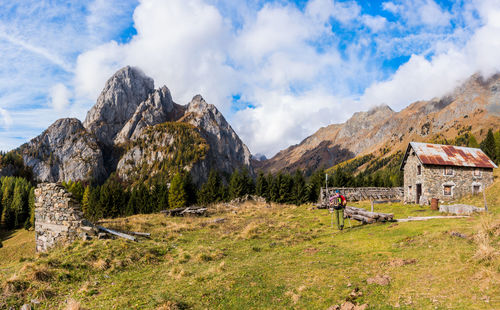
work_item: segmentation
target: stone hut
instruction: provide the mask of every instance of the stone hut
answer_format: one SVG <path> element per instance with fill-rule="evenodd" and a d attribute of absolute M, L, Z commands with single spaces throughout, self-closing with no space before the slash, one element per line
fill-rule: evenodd
<path fill-rule="evenodd" d="M 497 167 L 482 150 L 475 148 L 462 147 L 447 145 L 411 142 L 408 146 L 401 165 L 400 169 L 404 171 L 404 201 L 408 203 L 429 204 L 432 198 L 436 198 L 442 201 L 451 201 L 466 195 L 480 193 L 487 187 L 493 183 L 493 169 Z"/>
<path fill-rule="evenodd" d="M 35 190 L 35 224 L 36 252 L 44 252 L 59 244 L 71 243 L 79 238 L 86 239 L 96 234 L 97 232 L 90 222 L 84 219 L 80 204 L 74 199 L 71 193 L 67 192 L 62 185 L 54 183 L 41 183 Z"/>

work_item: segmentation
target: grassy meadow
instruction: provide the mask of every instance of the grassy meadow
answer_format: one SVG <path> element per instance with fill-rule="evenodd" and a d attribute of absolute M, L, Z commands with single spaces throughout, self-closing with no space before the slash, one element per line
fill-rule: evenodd
<path fill-rule="evenodd" d="M 47 254 L 34 254 L 34 232 L 21 230 L 2 236 L 3 246 L 0 250 L 0 308 L 18 307 L 30 302 L 34 309 L 325 309 L 348 301 L 372 309 L 500 309 L 500 204 L 497 199 L 500 190 L 493 186 L 488 192 L 491 214 L 473 216 L 469 218 L 363 225 L 346 219 L 346 229 L 340 232 L 331 227 L 331 217 L 327 210 L 317 210 L 312 205 L 294 206 L 248 202 L 240 205 L 223 204 L 211 207 L 210 217 L 170 218 L 160 214 L 141 215 L 102 221 L 103 226 L 128 231 L 151 232 L 151 238 L 133 242 L 121 239 L 109 240 L 78 241 L 68 246 L 56 249 Z M 375 211 L 395 213 L 395 218 L 435 215 L 439 213 L 417 205 L 383 204 L 375 206 Z M 380 284 L 366 281 L 373 278 L 389 280 Z M 369 209 L 369 203 L 354 204 Z M 213 223 L 222 217 L 224 222 Z"/>

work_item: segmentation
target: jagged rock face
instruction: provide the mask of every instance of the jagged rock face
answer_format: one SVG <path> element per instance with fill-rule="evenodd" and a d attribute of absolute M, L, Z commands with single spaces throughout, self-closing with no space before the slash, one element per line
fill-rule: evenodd
<path fill-rule="evenodd" d="M 453 139 L 459 135 L 469 131 L 479 139 L 483 138 L 489 128 L 498 128 L 500 124 L 500 76 L 498 74 L 486 79 L 478 75 L 474 75 L 448 95 L 427 101 L 419 101 L 411 104 L 400 112 L 394 112 L 387 106 L 379 106 L 367 112 L 359 112 L 354 114 L 351 119 L 342 124 L 335 124 L 322 128 L 315 133 L 298 144 L 281 151 L 272 158 L 261 162 L 254 161 L 254 166 L 265 171 L 276 172 L 280 170 L 310 169 L 317 166 L 325 164 L 324 168 L 328 168 L 327 162 L 337 162 L 336 157 L 349 155 L 354 156 L 370 154 L 377 154 L 381 156 L 391 156 L 397 152 L 405 149 L 410 141 L 431 141 L 435 139 Z M 337 146 L 342 152 L 326 152 L 325 145 L 330 147 Z M 305 160 L 309 158 L 315 160 Z"/>
<path fill-rule="evenodd" d="M 137 139 L 141 134 L 144 128 L 168 121 L 173 121 L 178 119 L 183 115 L 185 108 L 173 102 L 169 89 L 165 85 L 148 96 L 148 99 L 140 104 L 133 115 L 123 127 L 115 139 L 115 144 L 122 144 L 128 141 Z"/>
<path fill-rule="evenodd" d="M 184 116 L 181 121 L 189 123 L 198 128 L 202 136 L 210 146 L 207 156 L 208 167 L 223 172 L 231 173 L 234 169 L 239 169 L 245 166 L 249 169 L 250 173 L 253 174 L 253 170 L 250 164 L 251 157 L 251 153 L 222 115 L 215 106 L 206 102 L 200 95 L 196 95 L 188 105 Z"/>
<path fill-rule="evenodd" d="M 19 150 L 23 158 L 26 165 L 32 168 L 35 178 L 41 182 L 47 182 L 88 180 L 92 179 L 101 180 L 106 176 L 106 172 L 104 168 L 102 153 L 94 136 L 87 132 L 79 120 L 73 118 L 59 119 L 40 135 L 29 142 L 21 146 Z"/>
<path fill-rule="evenodd" d="M 96 103 L 88 113 L 83 126 L 90 132 L 94 134 L 99 142 L 107 146 L 111 146 L 116 136 L 135 113 L 141 102 L 145 101 L 154 90 L 154 80 L 144 75 L 139 69 L 128 66 L 121 69 L 112 76 L 107 82 Z"/>

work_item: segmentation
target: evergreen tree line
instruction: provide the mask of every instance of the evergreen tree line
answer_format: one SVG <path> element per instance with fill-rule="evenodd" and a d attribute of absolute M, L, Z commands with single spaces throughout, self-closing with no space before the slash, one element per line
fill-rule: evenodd
<path fill-rule="evenodd" d="M 25 178 L 17 177 L 2 177 L 0 180 L 0 227 L 5 230 L 15 229 L 24 226 L 27 230 L 34 225 L 34 189 L 30 183 Z"/>
<path fill-rule="evenodd" d="M 484 140 L 480 143 L 480 147 L 487 156 L 497 164 L 500 164 L 500 130 L 494 133 L 492 129 L 489 129 L 487 134 Z"/>
<path fill-rule="evenodd" d="M 166 179 L 155 178 L 154 181 L 140 183 L 132 187 L 128 186 L 115 176 L 111 176 L 103 185 L 85 185 L 80 182 L 68 182 L 63 184 L 82 205 L 82 210 L 86 218 L 94 221 L 103 218 L 111 218 L 136 214 L 143 214 L 157 212 L 165 209 L 181 207 L 196 203 L 196 190 L 189 173 L 177 173 L 172 179 L 170 185 L 170 190 Z"/>

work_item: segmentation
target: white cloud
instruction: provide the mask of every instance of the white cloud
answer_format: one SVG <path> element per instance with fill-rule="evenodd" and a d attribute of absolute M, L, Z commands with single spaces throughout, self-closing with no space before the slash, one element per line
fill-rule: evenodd
<path fill-rule="evenodd" d="M 50 106 L 56 110 L 60 111 L 65 109 L 70 104 L 69 99 L 70 101 L 71 94 L 67 87 L 63 84 L 59 83 L 55 85 L 50 89 L 49 97 L 50 99 Z"/>
<path fill-rule="evenodd" d="M 410 103 L 419 100 L 426 100 L 444 95 L 449 92 L 473 74 L 479 72 L 487 77 L 494 73 L 500 71 L 500 59 L 497 52 L 500 48 L 500 26 L 495 16 L 500 16 L 500 7 L 486 0 L 479 11 L 485 22 L 484 26 L 478 28 L 475 32 L 463 46 L 455 46 L 451 43 L 446 44 L 446 49 L 440 48 L 441 52 L 428 59 L 421 55 L 412 55 L 409 61 L 401 66 L 390 79 L 374 83 L 367 88 L 361 100 L 364 104 L 375 105 L 385 103 L 396 109 L 402 109 Z"/>
<path fill-rule="evenodd" d="M 406 22 L 410 26 L 424 25 L 425 26 L 449 26 L 452 17 L 450 13 L 441 8 L 434 0 L 413 0 L 411 1 L 401 1 L 397 4 L 393 2 L 385 2 L 381 5 L 383 9 L 396 15 L 400 15 Z"/>
<path fill-rule="evenodd" d="M 9 112 L 5 109 L 1 108 L 0 109 L 1 122 L 0 123 L 5 130 L 9 129 L 12 124 L 12 119 Z"/>

